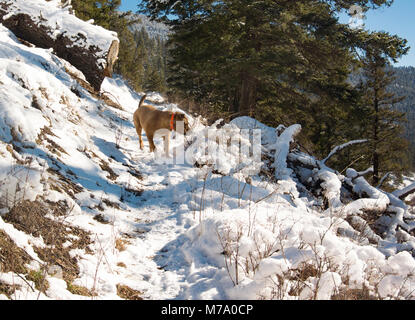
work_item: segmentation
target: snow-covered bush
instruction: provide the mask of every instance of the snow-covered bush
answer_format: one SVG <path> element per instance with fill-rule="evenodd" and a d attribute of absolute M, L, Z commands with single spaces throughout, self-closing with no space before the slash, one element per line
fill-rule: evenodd
<path fill-rule="evenodd" d="M 415 299 L 415 292 L 410 290 L 415 286 L 415 261 L 411 255 L 415 239 L 412 235 L 414 217 L 403 202 L 389 194 L 370 186 L 363 177 L 364 173 L 359 173 L 350 168 L 344 176 L 326 166 L 325 162 L 329 157 L 320 161 L 291 147 L 291 143 L 301 127 L 293 126 L 276 131 L 264 130 L 275 137 L 273 144 L 263 138 L 262 151 L 275 154 L 274 166 L 277 183 L 265 195 L 259 187 L 263 185 L 259 176 L 253 177 L 249 197 L 242 197 L 240 192 L 230 193 L 231 187 L 220 189 L 214 182 L 214 176 L 204 181 L 203 195 L 200 189 L 195 192 L 209 201 L 204 207 L 204 218 L 189 234 L 189 250 L 207 256 L 210 262 L 225 271 L 221 276 L 230 282 L 225 289 L 229 298 L 240 299 L 391 299 Z M 388 231 L 384 235 L 365 219 L 368 210 L 392 213 L 392 218 L 387 219 L 381 214 L 378 223 L 388 224 Z M 238 197 L 237 209 L 231 209 L 230 201 L 227 197 Z M 221 201 L 229 204 L 221 207 L 220 214 L 217 213 L 221 190 L 223 194 Z M 221 177 L 221 187 L 227 177 Z M 332 154 L 347 145 L 333 150 Z M 243 123 L 254 123 L 244 119 Z M 364 142 L 360 140 L 349 144 Z"/>
<path fill-rule="evenodd" d="M 182 164 L 187 163 L 199 167 L 208 166 L 214 172 L 224 175 L 232 175 L 237 174 L 245 178 L 259 173 L 262 165 L 261 158 L 261 130 L 240 129 L 235 124 L 225 124 L 219 127 L 224 120 L 219 120 L 210 126 L 205 126 L 200 123 L 200 119 L 195 119 L 187 115 L 190 120 L 192 130 L 174 146 L 174 156 L 176 163 Z M 168 159 L 161 159 L 161 161 L 168 161 Z"/>

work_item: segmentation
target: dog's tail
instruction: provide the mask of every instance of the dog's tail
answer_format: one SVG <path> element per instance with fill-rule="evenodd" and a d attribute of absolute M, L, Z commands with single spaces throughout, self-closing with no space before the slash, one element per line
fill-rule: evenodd
<path fill-rule="evenodd" d="M 146 95 L 143 95 L 139 103 L 138 108 L 140 108 L 144 101 L 146 97 Z"/>

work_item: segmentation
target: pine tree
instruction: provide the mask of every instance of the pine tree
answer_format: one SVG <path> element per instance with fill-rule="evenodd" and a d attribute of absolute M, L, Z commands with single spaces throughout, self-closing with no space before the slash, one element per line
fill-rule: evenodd
<path fill-rule="evenodd" d="M 359 68 L 350 79 L 358 91 L 342 126 L 343 136 L 340 142 L 345 142 L 357 139 L 369 139 L 367 144 L 359 145 L 346 149 L 330 160 L 330 165 L 337 168 L 343 172 L 345 168 L 352 166 L 359 171 L 364 171 L 369 168 L 374 169 L 370 180 L 376 187 L 386 176 L 399 178 L 410 166 L 409 158 L 410 152 L 407 140 L 404 133 L 406 118 L 405 114 L 398 111 L 397 105 L 405 98 L 398 94 L 394 94 L 396 90 L 394 73 L 390 63 L 395 62 L 409 50 L 406 40 L 400 38 L 384 32 L 373 32 L 365 37 L 359 52 L 360 61 Z"/>
<path fill-rule="evenodd" d="M 96 1 L 94 0 L 72 0 L 71 3 L 75 11 L 75 15 L 79 18 L 85 20 L 93 19 L 90 17 L 96 16 L 98 9 L 95 5 Z"/>
<path fill-rule="evenodd" d="M 75 11 L 76 16 L 84 20 L 88 20 L 93 19 L 95 24 L 99 25 L 105 28 L 110 29 L 111 23 L 114 19 L 116 15 L 116 11 L 121 4 L 121 0 L 72 0 L 72 5 Z"/>
<path fill-rule="evenodd" d="M 361 83 L 360 87 L 364 94 L 363 99 L 364 106 L 362 106 L 366 121 L 363 124 L 364 132 L 369 139 L 370 163 L 373 168 L 372 184 L 377 185 L 382 177 L 389 172 L 399 176 L 408 168 L 409 160 L 407 156 L 408 141 L 403 138 L 404 129 L 403 124 L 406 120 L 404 113 L 394 110 L 392 106 L 402 101 L 405 97 L 397 97 L 388 88 L 395 79 L 389 63 L 379 50 L 375 48 L 367 51 L 363 61 L 363 75 L 366 81 Z"/>
<path fill-rule="evenodd" d="M 355 5 L 360 5 L 365 9 L 391 4 L 388 0 L 361 1 L 357 0 L 306 0 L 300 1 L 284 0 L 280 1 L 264 0 L 253 1 L 249 0 L 159 1 L 142 1 L 140 6 L 142 11 L 167 22 L 173 28 L 169 41 L 168 84 L 174 93 L 212 107 L 219 112 L 234 115 L 249 115 L 269 125 L 301 123 L 306 138 L 312 142 L 318 155 L 327 154 L 334 145 L 345 139 L 347 130 L 346 121 L 359 94 L 348 81 L 348 75 L 358 67 L 358 52 L 373 40 L 373 34 L 339 23 L 336 13 Z M 394 56 L 401 55 L 400 48 L 388 49 L 382 46 L 382 50 L 396 51 Z M 377 41 L 385 46 L 390 42 L 387 36 Z"/>

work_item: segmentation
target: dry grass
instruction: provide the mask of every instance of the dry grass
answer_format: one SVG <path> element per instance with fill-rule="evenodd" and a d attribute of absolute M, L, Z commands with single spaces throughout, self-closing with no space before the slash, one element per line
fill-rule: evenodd
<path fill-rule="evenodd" d="M 118 100 L 110 93 L 108 92 L 104 92 L 100 95 L 100 99 L 107 105 L 120 110 L 124 110 L 124 108 L 117 102 L 119 101 L 115 102 L 114 100 Z"/>
<path fill-rule="evenodd" d="M 75 285 L 71 282 L 67 282 L 67 290 L 73 294 L 89 297 L 93 297 L 97 295 L 96 293 L 95 293 L 91 290 L 85 287 L 81 286 Z"/>
<path fill-rule="evenodd" d="M 118 177 L 118 176 L 112 169 L 109 164 L 105 160 L 101 159 L 99 165 L 102 170 L 107 172 L 109 175 L 108 174 L 107 178 L 113 181 L 115 181 Z"/>
<path fill-rule="evenodd" d="M 108 199 L 102 199 L 102 202 L 108 207 L 114 208 L 119 210 L 121 209 L 118 203 L 111 201 Z"/>
<path fill-rule="evenodd" d="M 117 250 L 121 252 L 126 250 L 126 246 L 131 243 L 127 240 L 121 239 L 117 239 L 115 243 L 115 246 Z"/>
<path fill-rule="evenodd" d="M 41 260 L 45 262 L 48 266 L 57 265 L 62 268 L 64 280 L 71 281 L 79 275 L 79 269 L 76 257 L 71 257 L 70 251 L 76 248 L 85 250 L 90 253 L 89 246 L 92 242 L 88 233 L 84 230 L 67 225 L 63 220 L 67 212 L 62 212 L 64 206 L 49 207 L 47 203 L 23 201 L 14 206 L 3 218 L 7 222 L 13 224 L 14 228 L 37 237 L 42 237 L 46 245 L 44 248 L 34 247 L 35 251 Z M 55 221 L 45 216 L 50 213 L 59 218 Z M 15 258 L 21 254 L 15 253 Z M 66 245 L 70 241 L 70 246 Z"/>
<path fill-rule="evenodd" d="M 18 247 L 4 231 L 0 230 L 0 272 L 11 272 L 23 274 L 27 273 L 27 270 L 25 266 L 28 263 L 30 263 L 31 259 L 29 255 L 22 249 Z"/>
<path fill-rule="evenodd" d="M 332 296 L 331 299 L 334 300 L 379 300 L 379 299 L 372 295 L 368 289 L 367 288 L 357 289 L 351 289 L 345 288 L 347 289 L 341 289 L 338 294 Z"/>
<path fill-rule="evenodd" d="M 46 272 L 41 270 L 37 271 L 34 270 L 30 270 L 28 274 L 26 275 L 26 279 L 33 282 L 35 284 L 35 288 L 39 291 L 43 293 L 45 293 L 49 288 L 49 284 L 47 280 L 46 279 Z"/>
<path fill-rule="evenodd" d="M 125 187 L 124 190 L 129 193 L 132 194 L 137 197 L 141 196 L 143 192 L 143 190 L 139 189 L 135 189 L 127 187 Z"/>
<path fill-rule="evenodd" d="M 141 173 L 134 168 L 130 166 L 129 165 L 129 169 L 128 172 L 138 180 L 141 181 L 143 180 L 143 177 Z"/>
<path fill-rule="evenodd" d="M 301 263 L 299 267 L 299 268 L 292 270 L 294 271 L 294 275 L 292 278 L 292 280 L 304 281 L 308 279 L 310 277 L 317 277 L 319 273 L 319 272 L 314 264 L 310 263 Z"/>
<path fill-rule="evenodd" d="M 141 298 L 142 292 L 133 289 L 125 285 L 117 284 L 117 295 L 124 299 L 129 300 L 143 300 L 142 296 Z"/>
<path fill-rule="evenodd" d="M 84 191 L 83 187 L 82 187 L 75 183 L 70 179 L 65 176 L 58 170 L 52 168 L 48 168 L 47 171 L 49 173 L 57 176 L 58 179 L 55 181 L 49 181 L 49 185 L 50 185 L 52 189 L 62 193 L 65 193 L 74 198 L 75 193 L 76 194 Z"/>
<path fill-rule="evenodd" d="M 51 152 L 55 154 L 59 157 L 60 157 L 62 153 L 63 153 L 67 155 L 69 154 L 59 145 L 54 141 L 47 136 L 50 136 L 57 137 L 51 130 L 49 127 L 45 126 L 41 130 L 36 140 L 36 143 L 40 145 L 44 142 L 45 142 L 46 148 Z M 33 101 L 37 101 L 35 99 L 35 97 Z"/>
<path fill-rule="evenodd" d="M 16 290 L 20 289 L 20 286 L 18 285 L 10 285 L 1 281 L 0 282 L 0 294 L 4 294 L 6 296 L 10 299 L 12 299 L 12 297 Z"/>
<path fill-rule="evenodd" d="M 107 178 L 113 181 L 115 181 L 118 177 L 118 175 L 114 172 L 109 163 L 101 158 L 94 152 L 89 150 L 85 150 L 84 152 L 86 156 L 90 159 L 95 161 L 100 166 L 101 170 L 106 171 L 109 175 L 108 174 Z"/>
<path fill-rule="evenodd" d="M 109 220 L 108 222 L 108 218 L 107 220 L 104 215 L 100 214 L 98 214 L 94 216 L 93 219 L 103 224 L 109 224 L 110 222 Z"/>

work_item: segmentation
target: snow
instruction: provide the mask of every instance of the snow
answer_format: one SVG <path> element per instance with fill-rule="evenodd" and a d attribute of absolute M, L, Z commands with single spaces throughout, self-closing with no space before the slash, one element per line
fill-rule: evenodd
<path fill-rule="evenodd" d="M 245 116 L 241 116 L 232 120 L 230 123 L 236 126 L 241 129 L 252 130 L 261 130 L 261 143 L 264 147 L 269 148 L 275 143 L 276 137 L 276 129 L 269 127 L 254 119 L 250 117 Z"/>
<path fill-rule="evenodd" d="M 327 299 L 347 288 L 367 289 L 383 298 L 414 299 L 414 260 L 406 247 L 411 239 L 404 244 L 394 242 L 395 233 L 375 244 L 357 240 L 356 232 L 344 218 L 345 211 L 355 214 L 366 208 L 383 208 L 392 203 L 396 209 L 396 223 L 400 223 L 408 212 L 388 195 L 372 187 L 352 169 L 344 177 L 324 166 L 322 162 L 304 154 L 291 152 L 289 145 L 302 126 L 270 128 L 248 117 L 240 117 L 224 125 L 220 119 L 211 126 L 204 125 L 202 119 L 188 115 L 192 129 L 186 137 L 174 133 L 170 151 L 183 161 L 175 161 L 148 152 L 148 142 L 144 136 L 145 149 L 141 152 L 132 118 L 143 93 L 134 92 L 120 77 L 105 80 L 101 89 L 122 106 L 122 110 L 113 108 L 91 95 L 66 73 L 65 69 L 82 77 L 80 72 L 47 50 L 23 46 L 4 26 L 0 26 L 0 199 L 64 201 L 71 209 L 63 220 L 67 224 L 90 232 L 92 243 L 85 249 L 72 249 L 69 254 L 78 260 L 79 274 L 72 284 L 86 288 L 97 293 L 93 298 L 70 293 L 58 267 L 52 265 L 46 277 L 50 288 L 41 294 L 31 281 L 24 281 L 12 272 L 0 273 L 0 281 L 9 284 L 20 284 L 12 299 L 119 299 L 117 285 L 122 284 L 139 291 L 144 299 Z M 300 196 L 299 185 L 288 162 L 294 159 L 316 168 L 323 195 L 328 201 L 330 210 L 318 210 L 312 198 Z M 8 210 L 2 202 L 0 228 L 34 260 L 29 266 L 31 270 L 39 270 L 44 263 L 36 253 L 35 247 L 47 247 L 42 238 L 28 235 L 3 219 Z M 367 197 L 344 205 L 339 200 L 343 181 L 355 181 L 355 191 Z M 264 164 L 255 155 L 255 150 L 274 157 L 275 179 L 268 179 L 258 174 Z M 166 104 L 160 94 L 152 93 L 146 102 L 162 110 L 180 111 L 180 105 Z M 79 189 L 77 193 L 56 187 L 69 180 Z M 41 1 L 31 1 L 27 8 L 36 9 Z M 159 150 L 163 149 L 163 140 L 156 137 L 155 142 Z M 232 141 L 253 153 L 241 153 Z M 93 218 L 102 215 L 107 224 Z M 261 137 L 255 136 L 255 130 L 261 130 Z M 59 1 L 50 1 L 54 7 Z"/>
<path fill-rule="evenodd" d="M 283 131 L 283 132 L 277 139 L 275 147 L 275 160 L 274 164 L 276 179 L 287 179 L 290 175 L 290 171 L 287 167 L 286 159 L 287 159 L 291 142 L 292 142 L 295 135 L 299 133 L 301 129 L 301 125 L 292 125 L 292 126 Z"/>
<path fill-rule="evenodd" d="M 336 174 L 324 168 L 324 169 L 320 170 L 317 176 L 324 182 L 320 185 L 324 188 L 323 194 L 328 201 L 330 208 L 338 208 L 342 206 L 342 203 L 340 199 L 341 191 L 341 182 L 338 178 Z"/>
<path fill-rule="evenodd" d="M 47 2 L 43 0 L 13 0 L 6 3 L 9 7 L 10 13 L 3 18 L 8 20 L 11 16 L 21 14 L 27 14 L 33 17 L 37 18 L 37 22 L 45 23 L 51 29 L 50 33 L 56 39 L 64 34 L 73 40 L 73 45 L 77 45 L 81 47 L 89 47 L 96 46 L 104 55 L 108 50 L 113 40 L 118 41 L 116 33 L 80 20 L 73 15 L 69 13 L 69 7 L 63 8 L 60 0 L 51 0 Z M 99 56 L 99 50 L 96 55 Z"/>
<path fill-rule="evenodd" d="M 366 195 L 369 197 L 367 198 L 359 199 L 350 204 L 346 206 L 345 211 L 348 212 L 352 211 L 357 212 L 365 209 L 368 210 L 372 209 L 385 210 L 390 201 L 387 195 L 377 189 L 373 187 L 362 177 L 358 176 L 358 173 L 353 169 L 348 168 L 346 172 L 347 177 L 350 179 L 354 179 L 355 185 L 354 190 L 357 194 Z"/>

